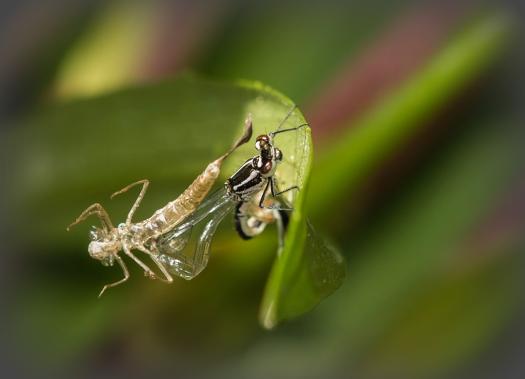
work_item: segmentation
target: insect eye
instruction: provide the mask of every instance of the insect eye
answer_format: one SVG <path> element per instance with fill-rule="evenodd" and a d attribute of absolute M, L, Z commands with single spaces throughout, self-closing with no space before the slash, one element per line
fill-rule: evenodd
<path fill-rule="evenodd" d="M 272 162 L 270 161 L 268 161 L 264 163 L 264 164 L 260 170 L 260 171 L 262 174 L 266 174 L 270 172 L 272 168 Z"/>
<path fill-rule="evenodd" d="M 260 150 L 265 148 L 269 143 L 269 139 L 268 135 L 261 135 L 257 137 L 256 140 L 255 146 L 257 150 Z"/>

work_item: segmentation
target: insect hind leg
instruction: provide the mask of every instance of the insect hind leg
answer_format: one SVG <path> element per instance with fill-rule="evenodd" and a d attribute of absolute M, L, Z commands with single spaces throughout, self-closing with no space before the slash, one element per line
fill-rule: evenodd
<path fill-rule="evenodd" d="M 289 221 L 289 217 L 287 213 L 283 210 L 279 210 L 277 215 L 276 220 L 278 235 L 278 254 L 280 255 L 281 252 L 284 247 L 285 236 Z"/>

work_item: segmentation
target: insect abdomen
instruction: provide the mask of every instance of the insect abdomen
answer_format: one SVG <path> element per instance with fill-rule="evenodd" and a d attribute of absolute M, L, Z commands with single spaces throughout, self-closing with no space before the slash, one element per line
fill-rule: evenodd
<path fill-rule="evenodd" d="M 150 238 L 155 238 L 171 230 L 197 209 L 197 208 L 210 191 L 219 175 L 222 159 L 218 159 L 207 166 L 205 170 L 194 180 L 178 198 L 155 212 L 153 216 L 142 222 L 146 235 L 143 237 Z"/>

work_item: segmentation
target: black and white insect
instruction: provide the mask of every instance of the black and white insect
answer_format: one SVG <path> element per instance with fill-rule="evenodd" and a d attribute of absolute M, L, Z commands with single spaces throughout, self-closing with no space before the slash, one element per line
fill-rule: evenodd
<path fill-rule="evenodd" d="M 257 136 L 254 147 L 258 150 L 258 154 L 246 160 L 233 175 L 227 179 L 222 189 L 216 192 L 203 202 L 198 209 L 171 232 L 159 237 L 156 244 L 160 254 L 155 258 L 169 271 L 186 279 L 192 279 L 206 267 L 209 255 L 209 250 L 213 236 L 224 217 L 235 209 L 234 219 L 237 232 L 244 239 L 249 239 L 256 236 L 262 232 L 269 223 L 277 223 L 279 234 L 279 244 L 282 248 L 285 230 L 288 220 L 288 213 L 293 209 L 280 196 L 292 190 L 300 190 L 296 184 L 280 191 L 274 176 L 279 165 L 283 160 L 283 153 L 275 144 L 275 137 L 279 134 L 296 131 L 309 125 L 305 123 L 291 128 L 281 128 L 296 108 L 294 105 L 288 112 L 275 131 Z M 199 237 L 194 252 L 188 252 L 185 248 L 194 226 L 210 216 L 210 218 Z"/>

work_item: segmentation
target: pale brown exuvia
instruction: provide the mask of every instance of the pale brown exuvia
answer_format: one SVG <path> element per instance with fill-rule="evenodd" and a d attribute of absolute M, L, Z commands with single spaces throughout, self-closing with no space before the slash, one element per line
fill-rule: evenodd
<path fill-rule="evenodd" d="M 88 247 L 89 255 L 93 258 L 99 260 L 105 265 L 112 266 L 115 261 L 121 266 L 124 276 L 121 280 L 105 285 L 99 293 L 99 297 L 109 288 L 119 285 L 127 281 L 130 275 L 125 263 L 118 253 L 122 251 L 133 260 L 144 270 L 145 276 L 171 283 L 173 278 L 163 265 L 155 259 L 156 254 L 155 239 L 174 228 L 190 214 L 194 212 L 210 191 L 219 176 L 223 161 L 237 148 L 250 140 L 252 133 L 252 122 L 249 115 L 246 121 L 243 135 L 237 140 L 228 152 L 209 164 L 206 168 L 190 185 L 181 195 L 158 210 L 151 217 L 139 222 L 132 222 L 132 217 L 143 199 L 149 184 L 146 179 L 135 182 L 112 194 L 111 198 L 123 193 L 135 186 L 142 185 L 139 195 L 129 212 L 125 222 L 114 227 L 108 214 L 101 204 L 95 203 L 82 212 L 78 218 L 67 227 L 68 232 L 72 226 L 83 221 L 91 215 L 96 215 L 100 220 L 103 228 L 96 228 L 90 233 L 91 241 Z M 132 250 L 138 250 L 148 255 L 156 265 L 162 273 L 163 277 L 159 277 L 143 262 L 133 254 Z"/>

